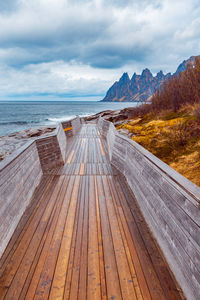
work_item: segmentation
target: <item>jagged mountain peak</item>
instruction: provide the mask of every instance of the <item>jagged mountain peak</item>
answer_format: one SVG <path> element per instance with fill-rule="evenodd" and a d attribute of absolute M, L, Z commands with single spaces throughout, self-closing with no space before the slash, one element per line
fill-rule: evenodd
<path fill-rule="evenodd" d="M 163 73 L 161 74 L 160 72 L 160 77 L 158 78 L 153 76 L 151 72 L 148 68 L 147 68 L 142 71 L 141 75 L 136 75 L 138 74 L 134 73 L 131 79 L 131 81 L 127 72 L 123 73 L 119 81 L 115 82 L 108 91 L 103 101 L 143 101 L 149 97 L 153 92 L 155 88 L 159 86 L 160 83 L 162 78 L 160 80 L 160 78 Z"/>
<path fill-rule="evenodd" d="M 153 76 L 151 72 L 148 68 L 147 68 L 143 70 L 140 78 L 141 81 L 148 82 L 153 80 Z"/>
<path fill-rule="evenodd" d="M 200 57 L 200 56 L 192 56 L 188 59 L 183 61 L 178 67 L 175 73 L 173 74 L 176 75 L 177 75 L 181 72 L 185 71 L 186 68 L 188 64 L 190 64 L 194 65 L 195 59 L 196 57 Z"/>
<path fill-rule="evenodd" d="M 163 78 L 165 76 L 162 70 L 161 70 L 157 73 L 156 77 L 159 78 Z"/>
<path fill-rule="evenodd" d="M 123 74 L 119 81 L 115 82 L 107 92 L 105 98 L 101 101 L 145 101 L 153 94 L 156 89 L 160 88 L 164 81 L 168 80 L 172 76 L 176 76 L 181 72 L 185 70 L 188 63 L 194 64 L 195 56 L 191 56 L 188 60 L 184 60 L 178 67 L 176 71 L 173 75 L 170 73 L 164 74 L 162 70 L 157 73 L 156 76 L 153 76 L 150 70 L 146 68 L 142 71 L 141 75 L 133 74 L 131 81 L 127 72 L 123 73 Z"/>
<path fill-rule="evenodd" d="M 145 68 L 142 72 L 141 76 L 150 75 L 152 75 L 151 71 L 147 68 Z"/>
<path fill-rule="evenodd" d="M 133 80 L 137 77 L 137 73 L 136 75 L 135 71 L 131 79 L 132 80 Z"/>
<path fill-rule="evenodd" d="M 119 81 L 123 82 L 127 82 L 131 80 L 130 79 L 129 76 L 127 72 L 124 72 Z"/>

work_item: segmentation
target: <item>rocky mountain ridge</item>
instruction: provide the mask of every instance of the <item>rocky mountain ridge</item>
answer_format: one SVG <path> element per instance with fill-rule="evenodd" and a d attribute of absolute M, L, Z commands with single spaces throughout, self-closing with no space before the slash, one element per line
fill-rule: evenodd
<path fill-rule="evenodd" d="M 135 72 L 130 80 L 128 73 L 124 73 L 120 79 L 120 80 L 115 82 L 109 89 L 106 94 L 106 95 L 102 101 L 109 102 L 126 102 L 124 101 L 132 102 L 136 101 L 143 102 L 150 98 L 154 91 L 160 87 L 164 81 L 168 80 L 172 76 L 176 76 L 181 72 L 185 70 L 188 63 L 194 63 L 195 56 L 191 56 L 188 60 L 184 60 L 178 67 L 174 74 L 168 73 L 165 76 L 162 71 L 158 72 L 155 77 L 148 68 L 144 69 L 140 75 L 138 75 Z"/>

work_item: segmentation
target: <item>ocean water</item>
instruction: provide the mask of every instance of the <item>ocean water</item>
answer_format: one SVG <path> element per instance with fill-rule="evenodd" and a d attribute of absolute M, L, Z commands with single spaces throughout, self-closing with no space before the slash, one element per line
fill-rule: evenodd
<path fill-rule="evenodd" d="M 31 127 L 42 126 L 47 126 L 57 124 L 58 122 L 70 119 L 78 115 L 83 116 L 94 114 L 104 110 L 113 110 L 122 109 L 126 107 L 132 107 L 138 105 L 135 103 L 126 102 L 124 103 L 117 103 L 86 101 L 31 101 L 0 101 L 0 136 L 27 129 Z"/>

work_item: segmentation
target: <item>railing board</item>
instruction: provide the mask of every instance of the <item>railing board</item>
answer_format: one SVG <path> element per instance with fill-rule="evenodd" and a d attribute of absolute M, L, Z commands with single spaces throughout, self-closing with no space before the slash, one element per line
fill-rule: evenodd
<path fill-rule="evenodd" d="M 153 264 L 141 235 L 140 230 L 128 205 L 128 201 L 134 201 L 134 197 L 127 194 L 127 188 L 122 189 L 119 183 L 121 179 L 112 168 L 109 159 L 106 142 L 99 134 L 95 125 L 83 125 L 77 136 L 71 137 L 68 143 L 69 148 L 66 155 L 66 164 L 62 167 L 58 167 L 53 170 L 47 170 L 45 175 L 48 179 L 44 187 L 39 188 L 37 203 L 25 225 L 16 243 L 16 247 L 8 249 L 8 255 L 4 259 L 0 287 L 5 299 L 13 298 L 20 299 L 53 299 L 57 298 L 76 299 L 105 299 L 109 298 L 147 300 L 181 299 L 176 289 L 166 264 L 155 259 Z M 159 267 L 164 268 L 163 277 L 159 279 Z M 149 246 L 151 237 L 149 233 L 145 235 Z M 145 221 L 140 220 L 141 224 Z M 164 282 L 167 277 L 167 283 Z"/>

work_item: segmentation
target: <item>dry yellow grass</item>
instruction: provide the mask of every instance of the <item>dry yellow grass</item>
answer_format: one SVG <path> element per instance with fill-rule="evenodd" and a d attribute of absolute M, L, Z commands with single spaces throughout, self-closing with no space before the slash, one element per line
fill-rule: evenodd
<path fill-rule="evenodd" d="M 127 124 L 123 124 L 117 127 L 116 129 L 125 128 L 135 135 L 131 138 L 158 157 L 184 176 L 196 184 L 200 186 L 200 124 L 194 113 L 194 110 L 191 106 L 182 108 L 179 112 L 175 113 L 168 111 L 163 112 L 157 117 L 148 115 L 134 120 L 130 120 Z"/>

